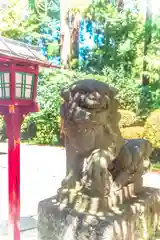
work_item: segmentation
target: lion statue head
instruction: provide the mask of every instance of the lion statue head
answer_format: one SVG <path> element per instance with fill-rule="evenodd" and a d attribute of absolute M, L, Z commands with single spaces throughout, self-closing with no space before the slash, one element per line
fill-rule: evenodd
<path fill-rule="evenodd" d="M 120 119 L 120 115 L 118 111 L 118 100 L 116 99 L 117 91 L 116 89 L 102 82 L 91 79 L 86 79 L 77 81 L 61 92 L 61 96 L 64 100 L 64 102 L 61 106 L 61 116 L 64 120 L 64 128 L 65 134 L 69 142 L 75 150 L 80 153 L 90 152 L 96 149 L 106 149 L 112 153 L 112 158 L 115 159 L 119 153 L 121 147 L 124 143 L 123 139 L 121 136 L 118 124 Z"/>

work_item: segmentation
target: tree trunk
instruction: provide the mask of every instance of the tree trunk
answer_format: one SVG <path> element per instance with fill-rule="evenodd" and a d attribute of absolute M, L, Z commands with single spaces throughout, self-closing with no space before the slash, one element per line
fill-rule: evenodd
<path fill-rule="evenodd" d="M 78 59 L 79 57 L 79 34 L 80 24 L 80 20 L 81 18 L 80 13 L 76 12 L 78 13 L 73 13 L 72 18 L 72 27 L 71 36 L 72 50 L 72 54 L 71 58 L 74 59 Z"/>
<path fill-rule="evenodd" d="M 124 4 L 123 0 L 116 0 L 116 5 L 119 12 L 123 10 L 124 6 Z"/>
<path fill-rule="evenodd" d="M 62 65 L 66 68 L 69 68 L 71 65 L 71 60 L 74 59 L 78 59 L 79 55 L 79 37 L 80 19 L 80 13 L 72 13 L 71 15 L 69 11 L 68 11 L 62 20 L 61 25 L 61 61 Z"/>
<path fill-rule="evenodd" d="M 68 68 L 70 67 L 71 55 L 71 33 L 69 23 L 69 10 L 68 12 L 64 12 L 61 19 L 61 41 L 60 45 L 61 49 L 61 62 L 64 67 L 64 68 Z"/>

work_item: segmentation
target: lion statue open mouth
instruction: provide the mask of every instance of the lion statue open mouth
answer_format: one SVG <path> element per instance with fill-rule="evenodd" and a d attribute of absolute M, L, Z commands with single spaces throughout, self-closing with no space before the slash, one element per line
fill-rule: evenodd
<path fill-rule="evenodd" d="M 116 98 L 117 90 L 102 82 L 90 79 L 78 81 L 62 91 L 61 96 L 64 100 L 64 102 L 61 106 L 61 116 L 64 121 L 64 129 L 66 141 L 67 171 L 67 175 L 62 183 L 62 187 L 58 190 L 60 194 L 65 189 L 76 189 L 92 197 L 105 197 L 112 191 L 116 191 L 129 183 L 134 182 L 136 178 L 141 177 L 144 172 L 144 161 L 148 161 L 150 155 L 152 151 L 152 146 L 148 141 L 143 139 L 127 140 L 123 139 L 120 132 L 119 125 L 120 115 L 118 111 L 119 103 Z"/>

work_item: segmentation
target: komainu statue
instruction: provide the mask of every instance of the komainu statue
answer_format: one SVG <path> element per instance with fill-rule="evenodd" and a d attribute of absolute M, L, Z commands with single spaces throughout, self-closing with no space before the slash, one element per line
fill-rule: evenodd
<path fill-rule="evenodd" d="M 117 90 L 102 82 L 94 80 L 80 80 L 70 86 L 62 91 L 61 95 L 64 101 L 61 107 L 62 127 L 65 138 L 66 155 L 67 165 L 67 174 L 55 196 L 44 200 L 39 203 L 38 212 L 38 231 L 40 240 L 123 240 L 144 239 L 148 240 L 155 236 L 160 220 L 160 207 L 159 209 L 160 194 L 159 189 L 149 187 L 147 178 L 153 174 L 144 174 L 150 165 L 149 157 L 152 151 L 152 147 L 150 143 L 143 139 L 136 139 L 128 140 L 122 138 L 119 127 L 120 114 L 118 109 Z"/>
<path fill-rule="evenodd" d="M 61 117 L 63 118 L 64 124 L 65 141 L 67 162 L 67 173 L 66 177 L 63 181 L 61 187 L 58 191 L 58 201 L 68 204 L 73 207 L 73 195 L 79 199 L 74 202 L 75 205 L 83 202 L 82 199 L 89 199 L 86 201 L 90 201 L 93 199 L 99 199 L 101 202 L 101 211 L 104 211 L 106 202 L 105 199 L 119 191 L 126 186 L 137 181 L 144 174 L 146 162 L 149 168 L 149 158 L 152 151 L 152 146 L 147 140 L 141 139 L 128 140 L 122 138 L 119 127 L 120 115 L 118 111 L 119 104 L 116 98 L 117 90 L 100 81 L 87 79 L 78 81 L 62 91 L 61 96 L 64 101 L 61 107 Z"/>

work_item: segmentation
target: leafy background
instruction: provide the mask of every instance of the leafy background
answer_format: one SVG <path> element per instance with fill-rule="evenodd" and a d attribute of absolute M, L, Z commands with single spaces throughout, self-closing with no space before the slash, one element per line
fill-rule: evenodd
<path fill-rule="evenodd" d="M 134 112 L 136 116 L 135 126 L 144 126 L 147 118 L 154 110 L 160 108 L 160 99 L 159 101 L 160 86 L 160 14 L 152 16 L 147 20 L 140 10 L 137 1 L 135 0 L 131 9 L 125 9 L 116 4 L 106 3 L 106 0 L 97 1 L 84 11 L 83 18 L 81 22 L 79 44 L 80 48 L 79 55 L 79 59 L 72 59 L 71 69 L 65 70 L 45 70 L 41 72 L 39 76 L 38 93 L 38 100 L 41 106 L 41 111 L 26 118 L 22 128 L 22 139 L 41 144 L 59 144 L 60 123 L 59 110 L 61 100 L 60 97 L 60 90 L 77 79 L 92 78 L 103 81 L 116 87 L 119 91 L 118 97 L 121 109 L 129 110 Z M 19 40 L 32 44 L 39 45 L 43 54 L 52 62 L 58 64 L 60 63 L 60 51 L 59 47 L 60 41 L 60 9 L 58 0 L 32 0 L 26 1 L 26 6 L 19 0 L 8 0 L 8 8 L 1 12 L 0 18 L 1 22 L 0 27 L 0 32 L 2 36 Z M 142 84 L 142 75 L 145 73 L 149 78 L 149 82 L 146 86 Z M 1 120 L 0 124 L 1 128 L 1 136 L 5 135 L 5 131 L 4 122 Z M 144 55 L 144 47 L 147 42 L 147 51 Z M 144 73 L 144 62 L 147 64 Z"/>

